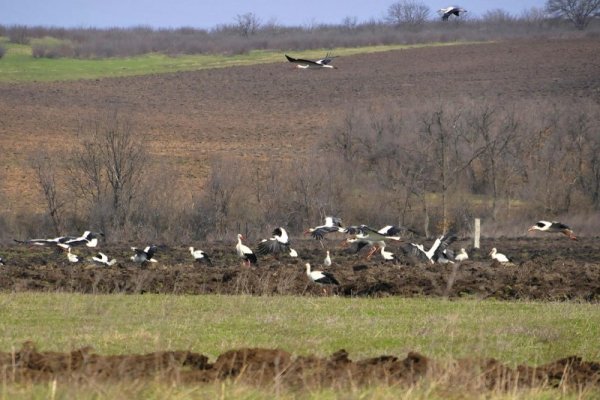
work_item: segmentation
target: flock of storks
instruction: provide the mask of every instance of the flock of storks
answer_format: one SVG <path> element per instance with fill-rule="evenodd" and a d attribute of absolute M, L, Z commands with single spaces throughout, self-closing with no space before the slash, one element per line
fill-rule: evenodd
<path fill-rule="evenodd" d="M 327 216 L 324 224 L 308 229 L 304 233 L 319 241 L 324 250 L 323 240 L 327 234 L 340 233 L 347 235 L 343 243 L 344 247 L 351 247 L 355 254 L 365 248 L 369 249 L 366 258 L 371 258 L 377 251 L 385 261 L 397 261 L 396 255 L 386 249 L 386 241 L 403 242 L 402 236 L 409 232 L 417 233 L 409 228 L 389 225 L 377 230 L 373 229 L 366 225 L 344 226 L 340 218 Z M 260 241 L 254 251 L 243 243 L 244 238 L 242 234 L 237 235 L 236 251 L 244 267 L 258 266 L 258 256 L 270 255 L 298 258 L 298 252 L 292 248 L 289 236 L 285 228 L 278 227 L 273 230 L 272 237 Z M 409 242 L 406 247 L 409 255 L 429 263 L 451 263 L 464 261 L 470 258 L 463 247 L 456 255 L 449 247 L 457 238 L 452 233 L 438 236 L 428 249 L 422 244 Z M 85 231 L 80 237 L 64 236 L 47 239 L 14 240 L 18 243 L 41 246 L 56 246 L 60 249 L 66 250 L 68 261 L 75 263 L 82 261 L 79 256 L 71 252 L 72 248 L 80 246 L 97 247 L 99 236 L 105 236 L 100 232 Z M 541 220 L 529 228 L 528 232 L 536 230 L 546 232 L 561 233 L 573 240 L 577 240 L 572 230 L 566 225 L 555 221 L 551 222 Z M 131 247 L 134 253 L 129 259 L 138 264 L 156 263 L 154 256 L 157 250 L 157 245 L 150 245 L 143 249 Z M 311 270 L 310 263 L 305 263 L 307 276 L 315 283 L 339 285 L 337 279 L 329 272 Z M 211 259 L 205 251 L 189 247 L 189 251 L 195 261 L 212 265 Z M 106 266 L 113 266 L 118 261 L 109 258 L 106 254 L 99 252 L 90 259 L 96 264 Z M 489 254 L 493 260 L 503 263 L 511 262 L 510 258 L 493 248 Z M 330 251 L 326 250 L 323 266 L 328 267 L 332 265 Z M 0 265 L 4 265 L 1 257 Z"/>

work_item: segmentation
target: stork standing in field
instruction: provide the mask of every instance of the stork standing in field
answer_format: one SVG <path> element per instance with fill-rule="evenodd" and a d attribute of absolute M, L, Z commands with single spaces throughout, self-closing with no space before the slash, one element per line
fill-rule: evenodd
<path fill-rule="evenodd" d="M 380 253 L 384 260 L 389 261 L 396 261 L 396 257 L 392 252 L 388 251 L 385 250 L 386 244 L 385 246 L 385 241 L 382 246 L 380 248 Z"/>
<path fill-rule="evenodd" d="M 195 250 L 194 247 L 189 247 L 190 252 L 196 262 L 204 263 L 205 262 L 212 266 L 212 262 L 209 257 L 207 253 L 206 253 L 202 250 Z"/>
<path fill-rule="evenodd" d="M 105 254 L 101 252 L 98 252 L 98 254 L 92 257 L 92 261 L 97 264 L 109 267 L 115 264 L 116 264 L 117 260 L 113 258 L 113 259 L 109 260 L 109 257 Z"/>
<path fill-rule="evenodd" d="M 323 263 L 325 265 L 323 266 L 330 267 L 332 265 L 332 261 L 331 259 L 329 250 L 326 251 L 326 256 Z"/>
<path fill-rule="evenodd" d="M 133 247 L 130 248 L 136 253 L 131 257 L 131 261 L 142 264 L 149 262 L 155 263 L 159 262 L 155 259 L 153 257 L 157 250 L 157 248 L 154 244 L 146 247 L 144 250 Z"/>
<path fill-rule="evenodd" d="M 289 256 L 293 258 L 297 258 L 298 256 L 298 254 L 296 250 L 292 248 L 290 248 L 289 255 Z"/>
<path fill-rule="evenodd" d="M 555 233 L 561 233 L 573 240 L 577 240 L 577 238 L 574 234 L 570 227 L 560 222 L 555 221 L 551 221 L 553 222 L 541 220 L 534 225 L 528 229 L 528 232 L 534 231 L 536 230 L 544 232 Z"/>
<path fill-rule="evenodd" d="M 455 261 L 457 261 L 459 262 L 467 260 L 469 258 L 468 254 L 464 248 L 461 248 L 459 253 L 455 256 Z"/>
<path fill-rule="evenodd" d="M 456 6 L 451 6 L 437 10 L 442 15 L 442 19 L 443 21 L 447 21 L 451 15 L 456 15 L 454 16 L 459 17 L 461 13 L 465 13 L 468 11 L 464 9 Z"/>
<path fill-rule="evenodd" d="M 78 256 L 78 255 L 71 253 L 71 248 L 69 247 L 67 251 L 67 257 L 70 263 L 78 263 L 80 260 Z"/>
<path fill-rule="evenodd" d="M 305 69 L 324 68 L 333 69 L 337 68 L 330 64 L 334 57 L 328 53 L 324 58 L 316 60 L 311 60 L 296 58 L 291 57 L 286 54 L 285 56 L 287 60 L 291 63 L 295 63 L 298 68 Z"/>
<path fill-rule="evenodd" d="M 511 261 L 507 256 L 501 253 L 498 253 L 496 248 L 494 247 L 489 254 L 493 260 L 496 260 L 501 263 L 506 263 Z"/>
<path fill-rule="evenodd" d="M 271 238 L 267 239 L 263 239 L 258 245 L 257 250 L 257 254 L 261 255 L 272 254 L 277 255 L 283 253 L 291 254 L 290 246 L 290 242 L 289 237 L 286 230 L 282 227 L 278 227 L 273 230 Z"/>
<path fill-rule="evenodd" d="M 252 264 L 257 265 L 257 258 L 253 251 L 248 247 L 242 243 L 243 238 L 244 238 L 242 234 L 237 234 L 238 240 L 236 247 L 236 251 L 238 255 L 243 261 L 245 265 L 249 266 Z"/>
<path fill-rule="evenodd" d="M 335 277 L 331 273 L 323 271 L 311 271 L 311 267 L 310 263 L 306 263 L 306 273 L 309 278 L 314 282 L 318 284 L 327 285 L 339 285 L 339 283 Z"/>

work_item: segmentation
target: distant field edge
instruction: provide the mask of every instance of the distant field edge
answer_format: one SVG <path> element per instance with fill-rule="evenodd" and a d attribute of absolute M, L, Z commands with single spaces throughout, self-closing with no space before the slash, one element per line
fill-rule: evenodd
<path fill-rule="evenodd" d="M 286 52 L 300 58 L 319 58 L 329 53 L 335 56 L 347 56 L 361 54 L 439 46 L 468 45 L 490 43 L 481 41 L 459 41 L 457 42 L 438 42 L 404 45 L 381 45 L 361 47 L 324 49 L 296 51 L 253 50 L 245 54 L 233 55 L 212 55 L 208 54 L 171 56 L 155 53 L 132 57 L 92 59 L 54 58 L 33 58 L 30 46 L 9 44 L 5 43 L 6 53 L 0 60 L 0 83 L 36 82 L 49 82 L 83 80 L 156 74 L 251 65 L 280 62 L 285 63 L 284 55 Z"/>

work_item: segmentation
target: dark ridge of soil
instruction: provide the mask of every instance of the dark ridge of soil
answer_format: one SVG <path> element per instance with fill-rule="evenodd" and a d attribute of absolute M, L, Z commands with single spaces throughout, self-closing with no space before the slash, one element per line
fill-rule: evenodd
<path fill-rule="evenodd" d="M 316 241 L 298 240 L 293 243 L 301 256 L 296 260 L 283 255 L 277 259 L 271 256 L 259 258 L 258 267 L 248 268 L 241 266 L 231 243 L 216 243 L 202 248 L 210 254 L 214 266 L 192 262 L 187 248 L 160 246 L 156 256 L 158 263 L 140 266 L 129 261 L 132 251 L 126 246 L 105 246 L 100 250 L 117 259 L 118 263 L 111 267 L 98 266 L 86 261 L 75 265 L 68 262 L 64 253 L 50 248 L 11 246 L 0 249 L 7 265 L 0 267 L 0 291 L 50 291 L 93 293 L 243 294 L 262 295 L 281 295 L 400 296 L 427 296 L 456 298 L 463 296 L 509 300 L 519 299 L 538 300 L 574 300 L 596 302 L 600 299 L 600 240 L 588 237 L 575 242 L 562 237 L 536 239 L 508 239 L 482 240 L 482 250 L 476 251 L 469 249 L 471 260 L 459 264 L 443 265 L 419 262 L 404 254 L 407 244 L 387 246 L 401 259 L 398 263 L 384 262 L 378 253 L 369 260 L 365 259 L 365 254 L 350 254 L 337 247 L 334 241 L 325 242 L 332 252 L 333 265 L 327 269 L 322 266 L 324 251 Z M 305 262 L 310 262 L 314 269 L 325 269 L 334 274 L 341 286 L 325 287 L 310 282 L 305 273 Z M 488 253 L 491 246 L 496 246 L 515 260 L 512 264 L 502 264 L 490 260 Z M 74 252 L 87 260 L 98 250 L 78 247 Z M 453 248 L 468 247 L 466 241 L 458 241 Z"/>
<path fill-rule="evenodd" d="M 315 389 L 326 387 L 343 388 L 378 384 L 397 385 L 411 385 L 425 378 L 435 379 L 443 376 L 455 380 L 458 385 L 470 385 L 480 389 L 497 390 L 509 390 L 518 387 L 559 387 L 566 388 L 600 387 L 600 362 L 584 361 L 579 357 L 573 356 L 535 367 L 522 365 L 512 368 L 496 360 L 461 359 L 451 363 L 442 364 L 412 351 L 403 359 L 389 355 L 353 361 L 345 350 L 341 350 L 326 358 L 311 356 L 294 356 L 288 352 L 278 349 L 245 348 L 227 351 L 219 356 L 213 364 L 207 356 L 189 351 L 162 351 L 140 355 L 132 354 L 103 356 L 96 353 L 89 347 L 74 350 L 67 353 L 38 351 L 32 342 L 25 342 L 19 351 L 0 353 L 0 381 L 5 383 L 40 382 L 56 380 L 71 382 L 121 381 L 146 379 L 177 383 L 206 383 L 231 379 L 256 386 L 281 385 L 292 388 Z"/>

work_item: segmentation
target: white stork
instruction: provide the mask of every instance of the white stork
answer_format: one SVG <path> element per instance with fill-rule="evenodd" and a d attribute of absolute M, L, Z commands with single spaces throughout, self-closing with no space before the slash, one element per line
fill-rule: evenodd
<path fill-rule="evenodd" d="M 555 221 L 551 221 L 553 222 L 541 220 L 527 230 L 529 232 L 537 230 L 544 232 L 555 233 L 561 233 L 573 240 L 577 240 L 577 238 L 574 234 L 570 227 L 560 222 Z"/>
<path fill-rule="evenodd" d="M 80 260 L 78 256 L 78 255 L 71 253 L 71 249 L 69 246 L 67 252 L 67 257 L 70 262 L 73 263 L 78 263 Z"/>
<path fill-rule="evenodd" d="M 442 21 L 447 21 L 451 15 L 456 15 L 454 16 L 459 17 L 461 13 L 464 13 L 468 11 L 464 9 L 456 6 L 450 6 L 448 7 L 439 9 L 438 12 L 443 15 L 442 16 Z"/>
<path fill-rule="evenodd" d="M 332 265 L 332 261 L 330 256 L 330 252 L 328 249 L 326 252 L 326 256 L 323 263 L 325 265 L 323 266 L 330 267 Z"/>
<path fill-rule="evenodd" d="M 323 271 L 311 271 L 311 267 L 310 263 L 306 263 L 306 273 L 309 278 L 314 282 L 318 284 L 327 285 L 339 285 L 339 283 L 335 277 L 331 273 Z"/>
<path fill-rule="evenodd" d="M 304 233 L 305 235 L 310 233 L 312 237 L 317 240 L 323 240 L 324 236 L 329 233 L 338 232 L 344 232 L 341 218 L 328 216 L 325 219 L 325 224 L 312 228 L 308 228 Z"/>
<path fill-rule="evenodd" d="M 190 252 L 196 262 L 201 262 L 199 263 L 205 262 L 212 266 L 212 262 L 209 257 L 207 253 L 202 250 L 195 250 L 194 247 L 189 247 Z"/>
<path fill-rule="evenodd" d="M 498 253 L 496 248 L 494 247 L 489 254 L 493 260 L 496 260 L 501 263 L 506 263 L 511 261 L 507 256 L 501 253 Z"/>
<path fill-rule="evenodd" d="M 109 257 L 105 254 L 101 252 L 98 252 L 98 254 L 92 257 L 92 261 L 97 264 L 102 265 L 109 267 L 115 264 L 116 264 L 117 260 L 113 258 L 113 259 L 109 261 Z"/>
<path fill-rule="evenodd" d="M 13 239 L 16 243 L 28 244 L 40 246 L 51 245 L 58 245 L 59 243 L 63 243 L 70 240 L 77 239 L 73 236 L 60 236 L 55 238 L 43 239 L 31 239 L 23 240 Z"/>
<path fill-rule="evenodd" d="M 1 256 L 0 259 L 0 265 L 4 266 L 5 264 L 3 259 L 2 258 Z"/>
<path fill-rule="evenodd" d="M 293 258 L 297 258 L 298 256 L 298 254 L 296 250 L 292 248 L 290 248 L 289 255 L 289 256 Z"/>
<path fill-rule="evenodd" d="M 282 253 L 290 253 L 290 242 L 289 237 L 286 230 L 282 227 L 276 227 L 272 233 L 272 237 L 268 239 L 264 239 L 258 244 L 257 249 L 257 254 L 261 255 L 272 254 L 276 255 Z"/>
<path fill-rule="evenodd" d="M 285 57 L 289 62 L 297 64 L 297 68 L 305 69 L 314 68 L 324 68 L 335 69 L 337 68 L 330 64 L 334 57 L 328 53 L 324 58 L 316 60 L 310 60 L 290 57 L 286 53 Z"/>
<path fill-rule="evenodd" d="M 398 235 L 399 231 L 390 229 L 392 226 L 385 227 L 378 231 L 375 230 L 363 224 L 359 226 L 351 226 L 344 229 L 342 231 L 349 234 L 354 235 L 357 240 L 358 238 L 358 243 L 365 242 L 373 247 L 367 256 L 369 259 L 378 249 L 378 247 L 385 245 L 385 240 L 402 241 L 401 237 Z M 359 244 L 359 250 L 366 244 Z M 347 240 L 347 242 L 352 242 L 351 240 Z"/>
<path fill-rule="evenodd" d="M 381 254 L 385 261 L 396 261 L 396 257 L 392 252 L 388 251 L 385 250 L 386 244 L 385 246 L 385 242 L 384 242 L 380 249 Z"/>
<path fill-rule="evenodd" d="M 156 253 L 157 249 L 156 245 L 151 245 L 142 250 L 134 247 L 130 248 L 135 252 L 134 256 L 131 256 L 131 260 L 137 263 L 145 264 L 147 262 L 151 262 L 156 263 L 158 261 L 152 257 Z"/>
<path fill-rule="evenodd" d="M 450 262 L 451 257 L 447 248 L 448 246 L 456 240 L 456 236 L 450 235 L 446 237 L 442 235 L 436 239 L 432 245 L 429 250 L 425 250 L 424 246 L 420 244 L 411 243 L 412 247 L 413 245 L 412 252 L 413 255 L 419 257 L 424 260 L 428 260 L 432 264 L 436 263 L 434 262 L 446 263 Z"/>
<path fill-rule="evenodd" d="M 455 261 L 457 261 L 459 262 L 467 260 L 469 258 L 468 254 L 465 249 L 466 248 L 461 248 L 459 253 L 455 256 Z"/>
<path fill-rule="evenodd" d="M 238 240 L 236 247 L 236 251 L 238 255 L 248 266 L 251 264 L 257 265 L 257 258 L 253 251 L 248 247 L 242 243 L 243 235 L 241 234 L 237 234 Z"/>
<path fill-rule="evenodd" d="M 98 243 L 98 236 L 104 236 L 104 234 L 100 232 L 100 233 L 93 232 L 89 231 L 85 231 L 82 236 L 74 238 L 64 241 L 60 241 L 56 244 L 63 248 L 68 249 L 72 247 L 83 245 L 85 244 L 88 247 L 96 247 Z"/>

